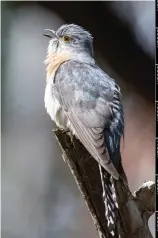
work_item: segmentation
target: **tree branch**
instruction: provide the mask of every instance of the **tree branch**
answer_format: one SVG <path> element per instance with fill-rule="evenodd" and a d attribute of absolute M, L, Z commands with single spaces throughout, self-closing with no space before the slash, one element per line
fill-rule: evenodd
<path fill-rule="evenodd" d="M 143 183 L 141 187 L 139 187 L 137 191 L 134 192 L 134 194 L 135 200 L 140 210 L 145 215 L 148 220 L 150 217 L 155 211 L 154 200 L 155 202 L 155 182 L 151 181 L 149 181 L 144 183 Z"/>
<path fill-rule="evenodd" d="M 74 138 L 72 144 L 70 137 L 63 131 L 56 129 L 54 132 L 57 139 L 62 150 L 64 160 L 68 165 L 73 175 L 82 195 L 85 202 L 92 217 L 94 223 L 98 232 L 99 238 L 111 238 L 106 222 L 105 217 L 105 210 L 103 201 L 102 196 L 102 190 L 100 177 L 99 168 L 97 163 L 78 140 Z M 119 206 L 119 220 L 117 224 L 117 227 L 122 238 L 152 238 L 148 225 L 148 220 L 149 216 L 154 212 L 154 183 L 151 184 L 151 186 L 143 186 L 136 192 L 132 195 L 128 187 L 122 183 L 120 181 L 115 181 L 115 185 L 117 193 L 117 198 Z"/>

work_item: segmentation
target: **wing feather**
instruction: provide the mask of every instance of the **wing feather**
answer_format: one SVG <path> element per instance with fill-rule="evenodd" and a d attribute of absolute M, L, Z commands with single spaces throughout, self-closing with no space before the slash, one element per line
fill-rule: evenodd
<path fill-rule="evenodd" d="M 117 179 L 119 178 L 118 173 L 115 168 L 110 159 L 104 143 L 104 141 L 103 130 L 101 134 L 102 135 L 100 139 L 99 138 L 98 140 L 97 133 L 94 134 L 91 128 L 87 128 L 82 121 L 79 116 L 76 115 L 72 112 L 68 112 L 67 115 L 73 127 L 74 128 L 78 138 L 85 147 L 98 163 L 106 169 L 113 177 Z M 98 134 L 100 134 L 100 130 L 97 131 L 99 132 Z M 93 137 L 92 135 L 93 133 Z"/>
<path fill-rule="evenodd" d="M 76 134 L 78 138 L 89 152 L 114 178 L 118 179 L 119 175 L 110 158 L 105 144 L 104 137 L 104 130 L 108 123 L 109 118 L 111 115 L 111 105 L 114 93 L 113 90 L 114 81 L 106 78 L 108 76 L 101 71 L 101 69 L 75 62 L 69 61 L 60 67 L 56 75 L 56 93 L 61 105 L 65 111 L 65 113 Z"/>

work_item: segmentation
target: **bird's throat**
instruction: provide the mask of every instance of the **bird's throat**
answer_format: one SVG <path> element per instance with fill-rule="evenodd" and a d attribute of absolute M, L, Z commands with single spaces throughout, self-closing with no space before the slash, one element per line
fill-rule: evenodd
<path fill-rule="evenodd" d="M 54 78 L 56 72 L 62 63 L 66 62 L 66 61 L 70 60 L 71 56 L 70 53 L 48 53 L 45 61 L 44 62 L 47 66 L 46 70 L 47 74 L 47 82 L 53 78 Z"/>

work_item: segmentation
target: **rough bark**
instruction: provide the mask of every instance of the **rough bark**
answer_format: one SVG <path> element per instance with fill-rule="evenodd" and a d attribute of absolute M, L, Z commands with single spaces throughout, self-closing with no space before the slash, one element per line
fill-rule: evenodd
<path fill-rule="evenodd" d="M 63 131 L 56 129 L 54 132 L 57 139 L 62 150 L 64 160 L 68 165 L 73 175 L 87 206 L 99 235 L 100 238 L 109 238 L 111 237 L 109 233 L 104 215 L 105 211 L 104 204 L 102 198 L 102 190 L 99 169 L 97 162 L 94 160 L 84 147 L 77 139 L 73 138 L 73 144 L 68 135 Z M 129 187 L 125 185 L 119 181 L 115 181 L 115 185 L 117 192 L 117 196 L 119 207 L 119 217 L 117 226 L 120 234 L 122 238 L 151 238 L 152 236 L 148 226 L 148 221 L 149 217 L 153 214 L 155 209 L 154 206 L 155 182 L 149 182 L 145 183 L 133 194 L 131 193 Z"/>

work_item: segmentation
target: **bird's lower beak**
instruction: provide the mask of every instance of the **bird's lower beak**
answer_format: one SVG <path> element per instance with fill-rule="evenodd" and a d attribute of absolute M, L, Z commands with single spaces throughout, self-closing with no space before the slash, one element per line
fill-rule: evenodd
<path fill-rule="evenodd" d="M 58 36 L 57 36 L 55 31 L 50 29 L 46 29 L 44 30 L 50 33 L 46 34 L 42 34 L 45 36 L 51 38 L 57 38 L 58 40 Z"/>

